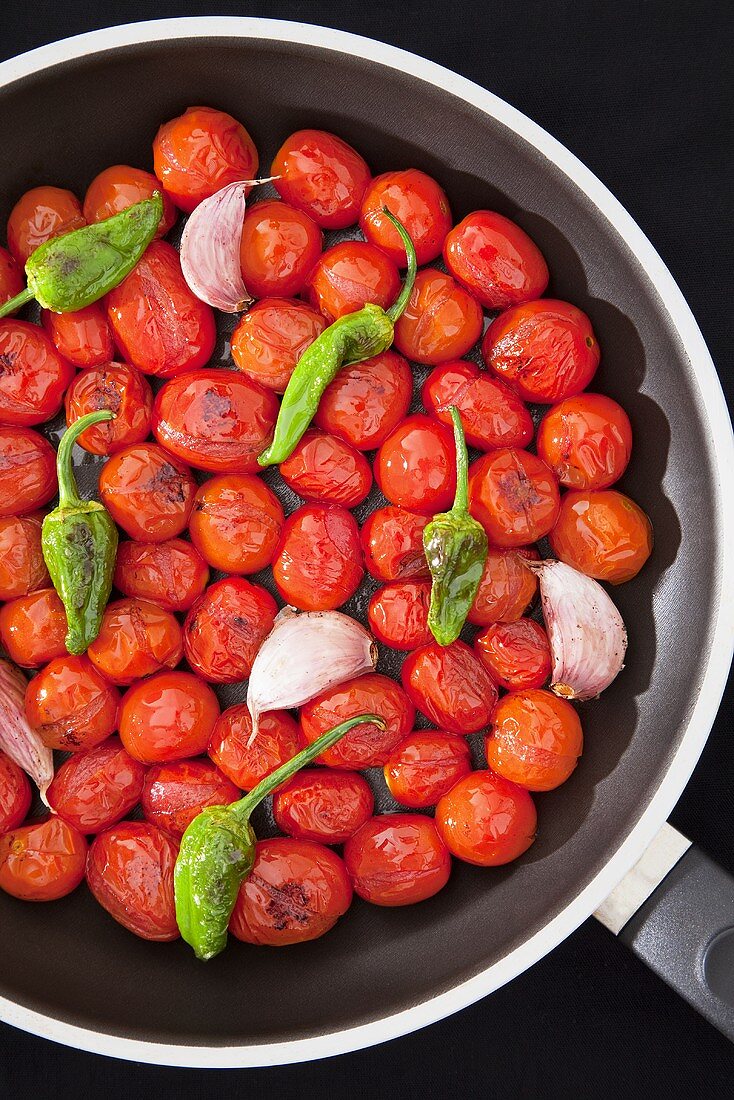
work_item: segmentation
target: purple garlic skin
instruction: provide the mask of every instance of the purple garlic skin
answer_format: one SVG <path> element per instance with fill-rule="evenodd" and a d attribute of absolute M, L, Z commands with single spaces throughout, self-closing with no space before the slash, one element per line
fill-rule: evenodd
<path fill-rule="evenodd" d="M 0 749 L 34 780 L 45 803 L 47 789 L 54 775 L 53 755 L 51 750 L 45 746 L 39 737 L 30 727 L 26 718 L 25 705 L 25 694 L 27 683 L 22 673 L 8 661 L 0 659 Z"/>

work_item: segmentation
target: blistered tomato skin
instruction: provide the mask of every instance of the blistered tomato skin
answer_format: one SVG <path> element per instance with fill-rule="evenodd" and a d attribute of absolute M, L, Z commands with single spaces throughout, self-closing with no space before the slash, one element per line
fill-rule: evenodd
<path fill-rule="evenodd" d="M 483 313 L 479 302 L 450 276 L 434 268 L 419 270 L 407 307 L 395 327 L 395 348 L 409 359 L 421 364 L 434 365 L 462 357 L 480 338 L 483 325 Z"/>
<path fill-rule="evenodd" d="M 431 592 L 431 582 L 426 580 L 388 582 L 371 597 L 367 613 L 371 631 L 378 640 L 396 650 L 410 651 L 430 642 L 432 637 L 428 624 L 428 614 Z"/>
<path fill-rule="evenodd" d="M 191 540 L 209 565 L 223 572 L 231 574 L 248 574 L 257 572 L 271 563 L 280 537 L 284 521 L 283 509 L 278 499 L 262 480 L 252 474 L 230 474 L 212 477 L 200 487 L 197 493 L 189 525 Z"/>
<path fill-rule="evenodd" d="M 367 781 L 358 772 L 342 772 L 326 769 L 304 769 L 273 795 L 273 811 L 275 822 L 280 830 L 295 838 L 329 844 L 342 844 L 373 815 L 374 799 Z"/>
<path fill-rule="evenodd" d="M 57 816 L 51 815 L 43 819 L 30 822 L 0 836 L 0 889 L 21 900 L 39 902 L 56 900 L 71 893 L 83 881 L 87 851 L 86 839 L 71 825 Z"/>
<path fill-rule="evenodd" d="M 239 799 L 241 792 L 214 764 L 207 760 L 194 759 L 155 765 L 148 770 L 143 786 L 141 803 L 145 819 L 179 842 L 188 825 L 205 807 L 227 805 Z"/>
<path fill-rule="evenodd" d="M 114 165 L 102 171 L 93 179 L 88 188 L 84 199 L 83 210 L 86 221 L 90 224 L 107 219 L 136 203 L 152 197 L 156 191 L 161 193 L 160 182 L 154 175 L 141 169 L 125 165 Z M 156 237 L 164 237 L 173 226 L 177 218 L 177 212 L 168 195 L 163 193 L 163 215 L 156 231 Z"/>
<path fill-rule="evenodd" d="M 653 534 L 650 520 L 641 508 L 627 496 L 615 490 L 572 491 L 564 494 L 558 519 L 549 537 L 553 552 L 560 560 L 591 577 L 614 584 L 622 583 L 635 577 L 651 554 L 653 546 Z"/>
<path fill-rule="evenodd" d="M 437 726 L 453 733 L 466 734 L 476 732 L 489 724 L 497 698 L 497 689 L 482 664 L 469 646 L 459 640 L 444 648 L 434 641 L 410 654 L 402 666 L 402 680 L 405 690 L 416 707 Z"/>
<path fill-rule="evenodd" d="M 8 250 L 0 246 L 0 306 L 19 294 L 24 289 L 25 281 L 22 269 Z"/>
<path fill-rule="evenodd" d="M 373 179 L 364 195 L 360 215 L 360 228 L 368 241 L 378 247 L 400 267 L 405 267 L 407 263 L 405 249 L 397 231 L 384 214 L 385 206 L 399 219 L 408 232 L 415 247 L 418 265 L 422 266 L 431 262 L 440 256 L 444 240 L 452 225 L 450 206 L 445 192 L 433 178 L 416 168 L 385 173 Z"/>
<path fill-rule="evenodd" d="M 92 748 L 104 740 L 116 729 L 119 701 L 119 693 L 94 667 L 88 657 L 68 655 L 54 659 L 29 683 L 26 692 L 26 713 L 29 723 L 49 748 L 73 752 Z"/>
<path fill-rule="evenodd" d="M 320 256 L 322 245 L 322 234 L 315 222 L 304 212 L 280 201 L 265 200 L 251 206 L 245 216 L 242 229 L 240 257 L 242 275 L 249 294 L 257 299 L 270 296 L 292 297 L 302 290 L 310 273 Z"/>
<path fill-rule="evenodd" d="M 548 534 L 559 516 L 560 496 L 557 482 L 550 469 L 539 458 L 522 449 L 508 448 L 494 451 L 480 457 L 469 467 L 469 511 L 485 528 L 491 545 L 502 547 L 519 547 L 534 542 Z"/>
<path fill-rule="evenodd" d="M 130 541 L 119 543 L 113 584 L 119 591 L 128 596 L 152 600 L 168 611 L 187 611 L 205 590 L 209 577 L 209 571 L 206 563 L 192 544 L 180 539 L 172 539 L 158 543 Z"/>
<path fill-rule="evenodd" d="M 158 445 L 142 443 L 119 451 L 106 462 L 101 471 L 99 481 L 100 499 L 117 523 L 131 538 L 149 542 L 161 542 L 181 534 L 186 527 L 193 504 L 197 486 L 189 469 Z"/>
<path fill-rule="evenodd" d="M 210 586 L 191 608 L 184 623 L 183 634 L 186 659 L 193 669 L 206 680 L 218 683 L 231 683 L 248 678 L 258 649 L 271 630 L 278 610 L 275 600 L 265 589 L 240 577 L 226 577 Z"/>
<path fill-rule="evenodd" d="M 127 753 L 117 736 L 109 738 L 89 751 L 73 755 L 60 765 L 47 792 L 49 804 L 53 811 L 84 834 L 99 833 L 123 818 L 140 801 L 147 767 Z"/>
<path fill-rule="evenodd" d="M 43 310 L 41 315 L 44 328 L 59 354 L 79 369 L 100 366 L 114 359 L 115 349 L 112 333 L 105 311 L 100 303 L 96 302 L 80 310 L 64 314 L 56 314 L 49 310 Z"/>
<path fill-rule="evenodd" d="M 343 367 L 324 392 L 313 420 L 314 425 L 343 438 L 358 450 L 371 450 L 381 445 L 407 414 L 412 395 L 412 372 L 406 360 L 393 351 L 389 350 L 364 362 Z"/>
<path fill-rule="evenodd" d="M 0 517 L 21 516 L 41 508 L 56 494 L 58 487 L 56 471 L 56 453 L 46 439 L 33 429 L 19 426 L 0 426 Z"/>
<path fill-rule="evenodd" d="M 304 435 L 291 454 L 280 466 L 280 473 L 287 485 L 306 500 L 339 504 L 347 508 L 353 508 L 366 498 L 372 485 L 372 471 L 368 462 L 361 453 L 339 437 L 312 429 Z"/>
<path fill-rule="evenodd" d="M 120 685 L 129 685 L 136 680 L 167 668 L 174 669 L 182 659 L 183 647 L 180 627 L 174 615 L 149 601 L 126 598 L 108 604 L 103 617 L 99 634 L 89 647 L 87 653 L 94 666 L 111 682 Z"/>
<path fill-rule="evenodd" d="M 0 600 L 7 601 L 25 595 L 51 583 L 43 557 L 41 547 L 41 527 L 43 516 L 41 512 L 24 516 L 1 516 L 0 521 Z"/>
<path fill-rule="evenodd" d="M 77 441 L 82 448 L 93 454 L 110 455 L 145 440 L 150 432 L 153 397 L 149 383 L 136 369 L 122 364 L 108 362 L 104 366 L 87 368 L 77 375 L 66 394 L 66 418 L 69 425 L 87 413 L 108 408 L 115 414 L 115 419 L 94 425 L 82 432 Z"/>
<path fill-rule="evenodd" d="M 538 454 L 552 470 L 562 485 L 576 490 L 605 489 L 612 485 L 622 476 L 630 459 L 632 444 L 632 431 L 629 419 L 623 408 L 612 399 L 601 394 L 585 393 L 562 401 L 548 412 L 539 425 L 537 441 Z"/>
<path fill-rule="evenodd" d="M 286 711 L 270 711 L 260 716 L 258 732 L 251 744 L 252 722 L 247 705 L 242 703 L 230 707 L 223 711 L 214 728 L 208 748 L 210 758 L 227 778 L 241 790 L 250 791 L 264 778 L 294 756 L 303 746 L 303 740 L 299 726 Z"/>
<path fill-rule="evenodd" d="M 497 622 L 512 622 L 520 618 L 534 600 L 538 589 L 537 577 L 522 564 L 522 559 L 539 561 L 539 554 L 534 548 L 520 547 L 509 549 L 489 547 L 483 573 L 475 599 L 467 617 L 472 625 L 485 626 Z"/>
<path fill-rule="evenodd" d="M 475 651 L 495 683 L 509 691 L 542 687 L 549 680 L 552 664 L 548 637 L 542 625 L 531 619 L 521 618 L 514 622 L 492 624 L 479 634 L 474 643 Z"/>
<path fill-rule="evenodd" d="M 486 769 L 471 773 L 459 781 L 437 804 L 435 822 L 439 834 L 451 854 L 464 861 L 478 866 L 499 866 L 509 863 L 524 853 L 534 841 L 537 827 L 537 813 L 529 792 Z"/>
<path fill-rule="evenodd" d="M 361 530 L 361 539 L 366 569 L 376 580 L 391 581 L 411 579 L 424 579 L 430 576 L 422 541 L 423 531 L 430 517 L 392 506 L 376 510 L 368 517 Z"/>
<path fill-rule="evenodd" d="M 8 248 L 19 265 L 23 266 L 33 251 L 46 241 L 82 227 L 85 221 L 79 201 L 70 191 L 51 186 L 40 186 L 27 191 L 14 206 L 8 219 L 7 232 Z"/>
<path fill-rule="evenodd" d="M 277 393 L 283 393 L 301 356 L 326 327 L 327 322 L 322 314 L 305 303 L 291 299 L 266 297 L 257 302 L 240 319 L 231 337 L 232 358 L 236 367 L 252 380 Z"/>
<path fill-rule="evenodd" d="M 0 320 L 0 423 L 24 426 L 37 425 L 52 418 L 61 408 L 65 391 L 74 376 L 74 367 L 60 356 L 42 328 L 37 325 L 14 319 Z"/>
<path fill-rule="evenodd" d="M 159 942 L 173 941 L 179 937 L 175 913 L 173 873 L 179 847 L 158 828 L 146 822 L 126 821 L 116 825 L 97 836 L 90 847 L 86 870 L 87 883 L 96 900 L 121 925 L 143 939 Z"/>
<path fill-rule="evenodd" d="M 451 871 L 450 855 L 431 820 L 423 815 L 395 813 L 374 817 L 357 831 L 344 847 L 344 858 L 355 892 L 365 900 L 378 905 L 392 907 L 413 904 L 430 898 L 446 885 Z"/>
<path fill-rule="evenodd" d="M 470 214 L 449 231 L 442 250 L 448 271 L 489 310 L 500 310 L 540 297 L 546 289 L 549 279 L 549 271 L 542 253 L 528 235 L 513 221 L 493 211 L 481 210 Z"/>
<path fill-rule="evenodd" d="M 451 507 L 456 489 L 455 447 L 452 432 L 444 425 L 423 414 L 414 414 L 399 424 L 380 448 L 375 459 L 375 477 L 382 492 L 392 504 L 431 516 Z"/>
<path fill-rule="evenodd" d="M 546 791 L 554 789 L 566 781 L 574 770 L 583 747 L 582 727 L 577 714 L 571 703 L 547 691 L 541 690 L 522 690 L 508 693 L 500 700 L 494 712 L 491 731 L 485 738 L 485 751 L 488 764 L 495 773 L 530 791 Z"/>
<path fill-rule="evenodd" d="M 307 296 L 312 306 L 320 311 L 331 322 L 338 318 L 361 309 L 369 302 L 387 309 L 397 297 L 400 289 L 400 276 L 396 265 L 379 249 L 369 243 L 349 240 L 339 243 L 326 250 L 313 268 L 307 282 Z"/>
<path fill-rule="evenodd" d="M 165 671 L 137 683 L 125 693 L 120 709 L 119 731 L 121 740 L 127 752 L 137 760 L 147 764 L 172 762 L 205 752 L 215 724 L 220 712 L 217 697 L 209 686 L 196 676 L 182 671 Z"/>
<path fill-rule="evenodd" d="M 464 737 L 439 730 L 417 730 L 412 733 L 393 751 L 384 767 L 385 780 L 390 792 L 397 802 L 409 808 L 425 808 L 436 805 L 439 799 L 460 779 L 471 771 L 471 756 L 468 744 Z"/>
<path fill-rule="evenodd" d="M 467 444 L 484 451 L 504 447 L 525 447 L 533 438 L 533 423 L 528 409 L 512 390 L 471 362 L 457 359 L 436 367 L 427 378 L 422 389 L 423 404 L 438 420 L 450 427 L 452 423 L 450 409 L 453 404 L 459 410 Z"/>
<path fill-rule="evenodd" d="M 23 822 L 30 808 L 32 799 L 32 792 L 30 783 L 24 772 L 5 754 L 0 752 L 0 835 L 17 827 Z"/>
<path fill-rule="evenodd" d="M 13 662 L 23 667 L 37 668 L 55 658 L 67 655 L 65 640 L 68 627 L 63 605 L 53 587 L 38 590 L 6 603 L 0 610 L 0 642 Z"/>
<path fill-rule="evenodd" d="M 332 610 L 341 606 L 354 594 L 363 577 L 362 554 L 358 527 L 352 514 L 341 506 L 334 504 L 307 504 L 291 514 L 286 520 L 277 554 L 273 566 L 273 576 L 280 595 L 285 601 L 302 610 L 311 611 Z"/>
<path fill-rule="evenodd" d="M 370 179 L 370 171 L 365 161 L 351 146 L 335 135 L 321 130 L 306 129 L 295 132 L 286 139 L 273 161 L 270 174 L 281 177 L 275 181 L 275 186 L 282 199 L 309 214 L 318 225 L 325 229 L 340 229 L 355 224 L 358 220 L 361 202 Z"/>

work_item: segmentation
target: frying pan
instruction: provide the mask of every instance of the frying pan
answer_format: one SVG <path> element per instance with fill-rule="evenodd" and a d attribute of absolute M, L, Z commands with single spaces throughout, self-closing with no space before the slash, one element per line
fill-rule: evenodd
<path fill-rule="evenodd" d="M 657 538 L 653 558 L 636 580 L 614 591 L 631 636 L 627 669 L 599 700 L 582 708 L 587 746 L 580 766 L 563 789 L 539 797 L 540 837 L 523 859 L 507 868 L 487 870 L 457 863 L 448 886 L 430 902 L 389 911 L 359 902 L 322 940 L 277 951 L 237 944 L 205 966 L 181 943 L 154 945 L 135 938 L 111 920 L 84 889 L 50 906 L 30 906 L 1 897 L 0 1017 L 17 1027 L 84 1049 L 136 1060 L 187 1066 L 256 1066 L 316 1058 L 368 1046 L 428 1024 L 477 1000 L 532 965 L 598 908 L 601 916 L 726 1032 L 734 1037 L 733 883 L 664 824 L 698 759 L 715 715 L 730 661 L 734 631 L 734 519 L 729 502 L 734 458 L 731 428 L 715 372 L 700 332 L 670 273 L 629 215 L 577 159 L 527 118 L 486 91 L 441 67 L 374 41 L 312 26 L 255 19 L 208 18 L 162 21 L 112 28 L 47 46 L 0 65 L 0 110 L 9 151 L 0 166 L 0 222 L 20 192 L 43 181 L 82 192 L 95 174 L 110 163 L 150 164 L 150 143 L 159 123 L 195 103 L 213 104 L 243 119 L 255 137 L 264 167 L 286 134 L 305 125 L 333 130 L 358 147 L 376 172 L 403 166 L 421 167 L 444 184 L 457 218 L 478 207 L 491 207 L 517 220 L 539 244 L 553 273 L 549 293 L 574 302 L 590 315 L 604 354 L 595 387 L 619 400 L 630 414 L 635 435 L 633 462 L 621 485 L 650 514 Z M 362 612 L 370 590 L 363 590 L 351 610 Z M 226 332 L 216 355 L 226 360 Z"/>

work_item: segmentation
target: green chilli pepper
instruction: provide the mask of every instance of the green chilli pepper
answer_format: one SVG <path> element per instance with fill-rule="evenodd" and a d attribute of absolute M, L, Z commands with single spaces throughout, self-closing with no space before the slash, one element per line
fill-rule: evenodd
<path fill-rule="evenodd" d="M 406 278 L 398 298 L 387 311 L 374 304 L 367 304 L 360 310 L 339 318 L 322 332 L 300 357 L 283 396 L 272 443 L 258 457 L 259 465 L 266 466 L 281 463 L 289 457 L 307 429 L 318 407 L 321 397 L 342 366 L 357 363 L 386 351 L 393 342 L 395 324 L 404 311 L 410 297 L 417 269 L 416 253 L 411 238 L 400 221 L 389 210 L 382 208 L 385 214 L 394 225 L 402 239 L 408 260 Z"/>
<path fill-rule="evenodd" d="M 352 718 L 324 733 L 310 745 L 269 775 L 241 800 L 227 806 L 213 806 L 204 810 L 196 817 L 183 834 L 174 874 L 176 917 L 181 936 L 193 949 L 198 959 L 207 960 L 219 954 L 226 946 L 228 925 L 242 883 L 251 872 L 255 857 L 256 837 L 249 821 L 252 811 L 269 794 L 357 725 L 370 722 L 385 730 L 385 721 L 375 714 L 364 714 Z"/>
<path fill-rule="evenodd" d="M 431 598 L 427 624 L 436 640 L 442 646 L 449 645 L 458 638 L 474 599 L 483 573 L 488 551 L 487 536 L 482 526 L 468 513 L 468 457 L 461 418 L 457 408 L 451 405 L 450 410 L 453 423 L 456 453 L 457 485 L 453 507 L 450 512 L 437 514 L 425 527 L 423 535 L 423 546 L 432 578 Z"/>
<path fill-rule="evenodd" d="M 54 586 L 65 608 L 68 628 L 65 642 L 68 653 L 82 654 L 99 633 L 102 617 L 111 592 L 118 539 L 117 528 L 108 511 L 99 502 L 82 500 L 79 496 L 72 468 L 71 453 L 74 442 L 85 429 L 96 423 L 113 419 L 115 414 L 108 410 L 99 410 L 83 416 L 68 428 L 59 445 L 57 460 L 59 491 L 59 505 L 45 517 L 42 527 L 42 552 Z"/>
<path fill-rule="evenodd" d="M 151 198 L 143 200 L 102 221 L 88 225 L 43 243 L 30 255 L 25 266 L 27 288 L 0 307 L 0 317 L 7 315 L 34 298 L 43 308 L 58 313 L 75 312 L 95 302 L 116 287 L 132 270 L 153 238 L 163 213 L 162 195 L 156 191 Z"/>

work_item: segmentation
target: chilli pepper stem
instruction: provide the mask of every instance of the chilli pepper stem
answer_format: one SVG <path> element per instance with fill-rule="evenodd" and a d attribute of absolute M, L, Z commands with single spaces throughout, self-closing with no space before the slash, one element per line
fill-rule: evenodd
<path fill-rule="evenodd" d="M 456 472 L 457 476 L 455 496 L 452 511 L 461 511 L 465 513 L 468 511 L 468 456 L 463 426 L 458 408 L 452 405 L 449 409 L 453 424 L 456 459 Z"/>
<path fill-rule="evenodd" d="M 400 293 L 394 303 L 386 312 L 393 324 L 401 317 L 407 305 L 411 295 L 417 271 L 417 259 L 414 245 L 410 236 L 404 226 L 388 208 L 383 207 L 383 212 L 393 225 L 400 236 L 406 251 L 407 261 L 407 267 L 406 276 Z"/>
<path fill-rule="evenodd" d="M 12 313 L 35 298 L 33 292 L 28 286 L 24 290 L 1 305 L 0 306 L 0 319 Z"/>
<path fill-rule="evenodd" d="M 80 501 L 72 465 L 71 456 L 73 445 L 84 430 L 97 423 L 114 419 L 115 415 L 112 411 L 107 409 L 91 412 L 83 416 L 68 427 L 61 439 L 57 454 L 57 473 L 59 488 L 59 507 L 68 507 Z"/>

